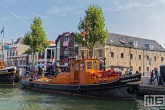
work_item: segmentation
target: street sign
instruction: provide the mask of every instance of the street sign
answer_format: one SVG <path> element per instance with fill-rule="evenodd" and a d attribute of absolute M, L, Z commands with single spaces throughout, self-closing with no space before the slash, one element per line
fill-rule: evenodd
<path fill-rule="evenodd" d="M 4 49 L 5 50 L 9 50 L 9 46 L 6 46 L 5 44 Z"/>

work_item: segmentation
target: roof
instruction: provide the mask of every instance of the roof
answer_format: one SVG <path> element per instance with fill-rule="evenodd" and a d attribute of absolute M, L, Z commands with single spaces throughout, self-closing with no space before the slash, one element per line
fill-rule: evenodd
<path fill-rule="evenodd" d="M 49 41 L 50 44 L 55 44 L 55 42 L 50 40 Z"/>
<path fill-rule="evenodd" d="M 21 37 L 17 39 L 14 43 L 15 44 L 25 44 L 23 42 L 23 38 Z"/>
<path fill-rule="evenodd" d="M 136 48 L 140 49 L 149 50 L 148 44 L 153 44 L 153 50 L 156 51 L 165 51 L 165 50 L 159 43 L 154 40 L 147 39 L 136 37 L 134 37 L 126 35 L 117 34 L 113 33 L 109 33 L 108 36 L 108 38 L 106 40 L 106 44 L 109 45 L 113 45 L 126 47 L 130 47 L 135 48 L 133 45 L 134 42 L 137 42 L 138 44 L 138 46 Z"/>
<path fill-rule="evenodd" d="M 68 32 L 64 32 L 61 36 L 60 34 L 55 41 L 56 45 L 57 43 L 57 42 L 60 38 L 61 37 L 66 35 L 67 34 L 76 36 L 75 35 L 72 31 L 72 33 Z"/>

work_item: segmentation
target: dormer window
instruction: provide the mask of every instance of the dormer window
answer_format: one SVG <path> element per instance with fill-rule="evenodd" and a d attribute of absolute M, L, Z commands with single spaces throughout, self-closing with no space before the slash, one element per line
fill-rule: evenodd
<path fill-rule="evenodd" d="M 108 39 L 110 43 L 114 43 L 113 40 L 109 39 Z"/>
<path fill-rule="evenodd" d="M 138 41 L 134 41 L 133 44 L 135 48 L 138 48 Z"/>
<path fill-rule="evenodd" d="M 146 47 L 149 49 L 154 50 L 154 44 L 150 43 L 151 44 L 146 44 Z"/>
<path fill-rule="evenodd" d="M 123 40 L 119 40 L 121 44 L 125 44 L 127 43 Z"/>
<path fill-rule="evenodd" d="M 133 40 L 129 41 L 129 45 L 132 46 L 133 46 L 133 41 L 131 41 Z"/>

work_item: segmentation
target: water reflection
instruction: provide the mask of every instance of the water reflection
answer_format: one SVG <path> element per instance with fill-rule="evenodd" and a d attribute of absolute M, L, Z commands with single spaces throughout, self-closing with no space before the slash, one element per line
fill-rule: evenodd
<path fill-rule="evenodd" d="M 15 85 L 15 87 L 9 86 L 4 86 L 0 85 L 0 110 L 134 110 L 145 109 L 138 101 L 142 100 L 120 100 L 104 99 L 86 98 L 74 96 L 70 96 L 62 95 L 47 93 L 40 92 L 28 90 L 29 89 L 21 89 L 19 84 Z"/>

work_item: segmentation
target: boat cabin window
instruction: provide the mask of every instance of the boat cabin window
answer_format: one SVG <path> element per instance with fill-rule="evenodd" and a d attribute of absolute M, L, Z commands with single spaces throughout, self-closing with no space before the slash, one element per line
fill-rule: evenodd
<path fill-rule="evenodd" d="M 85 62 L 80 62 L 80 70 L 84 70 L 85 68 Z"/>
<path fill-rule="evenodd" d="M 75 70 L 78 70 L 78 63 L 76 63 L 75 66 Z"/>
<path fill-rule="evenodd" d="M 92 62 L 94 63 L 94 70 L 98 70 L 99 68 L 99 63 L 96 61 Z"/>
<path fill-rule="evenodd" d="M 71 68 L 74 72 L 74 63 L 71 64 Z"/>
<path fill-rule="evenodd" d="M 90 70 L 92 69 L 92 62 L 87 62 L 87 69 Z"/>

